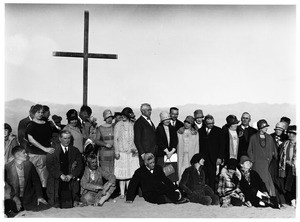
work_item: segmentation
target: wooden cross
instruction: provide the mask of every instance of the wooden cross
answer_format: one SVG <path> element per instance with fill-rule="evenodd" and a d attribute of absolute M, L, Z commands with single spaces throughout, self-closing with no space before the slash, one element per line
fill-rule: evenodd
<path fill-rule="evenodd" d="M 88 11 L 84 11 L 84 48 L 83 53 L 81 52 L 53 52 L 53 56 L 70 57 L 78 57 L 83 58 L 83 105 L 87 105 L 88 77 L 88 58 L 110 59 L 117 59 L 117 55 L 115 54 L 107 54 L 89 53 L 88 50 L 88 43 L 89 23 L 89 13 Z"/>

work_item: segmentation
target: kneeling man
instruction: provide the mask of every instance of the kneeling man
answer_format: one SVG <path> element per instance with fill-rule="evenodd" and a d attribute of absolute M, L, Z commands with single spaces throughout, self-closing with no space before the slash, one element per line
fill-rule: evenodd
<path fill-rule="evenodd" d="M 174 184 L 166 177 L 161 166 L 155 164 L 155 156 L 151 153 L 146 153 L 144 156 L 144 164 L 140 168 L 136 170 L 131 180 L 130 181 L 126 197 L 126 203 L 132 203 L 136 195 L 136 190 L 140 185 L 143 195 L 144 199 L 148 202 L 152 203 L 161 204 L 170 203 L 172 202 L 178 204 L 189 202 L 186 198 L 182 198 L 180 191 L 176 188 Z"/>
<path fill-rule="evenodd" d="M 102 206 L 106 200 L 108 200 L 111 195 L 115 190 L 115 186 L 116 176 L 111 173 L 107 171 L 101 169 L 101 167 L 98 167 L 97 160 L 97 156 L 94 154 L 89 154 L 87 157 L 87 165 L 85 169 L 84 174 L 81 180 L 81 202 L 86 205 Z M 103 185 L 102 177 L 108 181 Z"/>

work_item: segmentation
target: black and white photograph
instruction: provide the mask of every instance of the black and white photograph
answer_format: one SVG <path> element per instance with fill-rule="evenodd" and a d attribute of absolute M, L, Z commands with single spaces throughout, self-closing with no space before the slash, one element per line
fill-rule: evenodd
<path fill-rule="evenodd" d="M 297 34 L 299 22 L 299 9 L 296 1 L 168 1 L 67 1 L 36 1 L 6 1 L 2 3 L 3 21 L 3 91 L 4 156 L 1 173 L 4 190 L 2 205 L 2 218 L 157 218 L 161 220 L 169 218 L 241 218 L 296 219 L 297 191 L 297 164 L 296 160 L 298 80 L 297 75 Z"/>

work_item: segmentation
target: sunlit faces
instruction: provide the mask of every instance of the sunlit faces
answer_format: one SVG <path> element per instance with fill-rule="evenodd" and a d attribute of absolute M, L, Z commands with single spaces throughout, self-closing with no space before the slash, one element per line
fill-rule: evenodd
<path fill-rule="evenodd" d="M 207 119 L 205 125 L 206 123 L 206 125 L 208 129 L 212 129 L 214 125 L 214 119 Z"/>
<path fill-rule="evenodd" d="M 69 124 L 74 127 L 77 125 L 78 120 L 76 119 L 72 119 L 74 120 L 70 120 Z"/>
<path fill-rule="evenodd" d="M 105 122 L 109 124 L 112 124 L 113 120 L 113 117 L 109 117 L 107 118 L 106 118 Z"/>
<path fill-rule="evenodd" d="M 235 124 L 231 125 L 229 129 L 233 131 L 237 131 L 236 130 L 238 126 L 238 124 Z"/>
<path fill-rule="evenodd" d="M 267 133 L 268 129 L 268 127 L 263 127 L 265 128 L 260 129 L 260 134 L 264 134 Z"/>
<path fill-rule="evenodd" d="M 4 131 L 4 137 L 8 137 L 9 135 L 9 131 L 10 130 L 6 129 Z"/>
<path fill-rule="evenodd" d="M 179 111 L 175 109 L 172 109 L 170 112 L 170 116 L 173 121 L 176 121 L 178 117 L 179 113 Z"/>
<path fill-rule="evenodd" d="M 25 149 L 21 151 L 20 151 L 15 154 L 15 158 L 19 160 L 26 161 L 27 159 L 27 154 L 25 150 Z"/>
<path fill-rule="evenodd" d="M 59 136 L 59 140 L 64 147 L 66 147 L 70 144 L 71 138 L 71 134 L 67 133 L 63 133 L 61 136 L 60 138 Z"/>
<path fill-rule="evenodd" d="M 252 165 L 253 165 L 251 161 L 246 161 L 242 164 L 241 165 L 242 169 L 246 171 L 247 170 L 251 169 Z"/>
<path fill-rule="evenodd" d="M 164 125 L 168 126 L 170 123 L 170 119 L 165 120 L 163 121 L 163 125 Z"/>
<path fill-rule="evenodd" d="M 150 118 L 152 111 L 152 110 L 151 106 L 147 106 L 142 109 L 142 114 L 145 116 Z"/>
<path fill-rule="evenodd" d="M 203 166 L 205 162 L 205 161 L 202 157 L 199 162 L 200 166 Z"/>
<path fill-rule="evenodd" d="M 289 132 L 288 134 L 289 140 L 294 141 L 296 141 L 296 134 L 294 133 Z"/>
<path fill-rule="evenodd" d="M 283 132 L 283 130 L 281 129 L 275 129 L 275 134 L 279 136 L 281 136 Z"/>
<path fill-rule="evenodd" d="M 155 158 L 153 158 L 151 159 L 145 163 L 147 167 L 151 170 L 153 170 L 155 166 Z"/>
<path fill-rule="evenodd" d="M 38 120 L 41 120 L 43 116 L 43 110 L 42 109 L 38 110 L 35 114 L 34 112 L 34 118 Z"/>
<path fill-rule="evenodd" d="M 92 170 L 96 170 L 98 167 L 97 163 L 97 159 L 96 158 L 94 159 L 88 159 L 88 167 Z"/>
<path fill-rule="evenodd" d="M 195 121 L 197 124 L 201 124 L 203 121 L 204 117 L 199 117 L 195 119 Z"/>
<path fill-rule="evenodd" d="M 251 117 L 248 113 L 244 113 L 241 118 L 241 124 L 244 126 L 249 126 L 250 120 L 251 122 Z"/>
<path fill-rule="evenodd" d="M 87 111 L 84 111 L 80 112 L 80 118 L 84 121 L 88 121 L 90 117 L 90 116 Z"/>
<path fill-rule="evenodd" d="M 186 129 L 190 129 L 191 127 L 191 123 L 190 123 L 186 121 L 184 123 L 184 128 Z"/>

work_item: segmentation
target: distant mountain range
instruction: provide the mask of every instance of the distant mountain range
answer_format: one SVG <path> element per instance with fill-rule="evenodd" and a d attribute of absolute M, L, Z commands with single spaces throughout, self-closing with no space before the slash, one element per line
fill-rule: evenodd
<path fill-rule="evenodd" d="M 292 120 L 292 124 L 296 124 L 296 105 L 284 103 L 282 104 L 271 104 L 263 103 L 255 104 L 244 102 L 225 105 L 211 105 L 189 104 L 181 106 L 177 106 L 179 109 L 179 118 L 182 122 L 187 115 L 193 115 L 194 110 L 199 109 L 203 109 L 204 115 L 209 114 L 214 116 L 216 125 L 222 127 L 226 122 L 226 117 L 230 114 L 234 114 L 240 119 L 241 114 L 245 111 L 249 112 L 252 117 L 252 123 L 256 122 L 260 119 L 266 119 L 270 126 L 268 132 L 272 134 L 275 124 L 279 121 L 282 116 L 287 116 Z M 34 102 L 22 99 L 17 99 L 5 102 L 5 122 L 10 124 L 14 133 L 16 133 L 19 121 L 27 116 L 31 106 L 35 104 Z M 79 110 L 82 105 L 76 104 L 62 104 L 46 103 L 50 107 L 51 115 L 55 114 L 61 116 L 63 119 L 62 123 L 66 124 L 66 113 L 68 110 L 73 108 Z M 98 119 L 98 125 L 103 124 L 103 118 L 102 114 L 105 109 L 110 109 L 114 112 L 121 112 L 124 107 L 107 107 L 95 105 L 90 105 L 93 111 L 92 115 Z M 160 111 L 168 111 L 170 107 L 160 108 L 153 108 L 151 117 L 156 127 L 160 121 L 159 116 Z M 140 116 L 140 112 L 138 108 L 132 108 L 137 118 Z"/>

